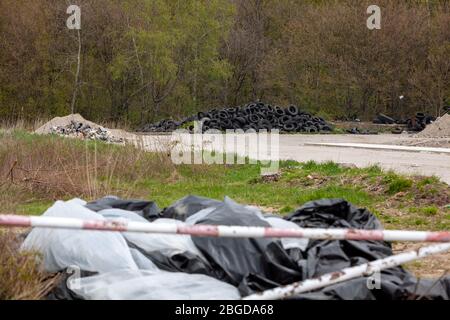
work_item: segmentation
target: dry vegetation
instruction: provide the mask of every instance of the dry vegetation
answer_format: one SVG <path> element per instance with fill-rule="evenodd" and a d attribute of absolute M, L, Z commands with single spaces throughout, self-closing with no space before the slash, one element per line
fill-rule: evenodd
<path fill-rule="evenodd" d="M 33 197 L 53 200 L 70 197 L 79 197 L 87 199 L 93 199 L 108 194 L 114 194 L 125 197 L 139 196 L 135 192 L 132 184 L 127 186 L 120 183 L 124 181 L 129 182 L 136 181 L 142 177 L 155 178 L 174 171 L 174 166 L 167 155 L 162 153 L 149 154 L 130 146 L 121 147 L 102 144 L 89 141 L 69 140 L 55 136 L 45 137 L 30 135 L 20 131 L 11 131 L 0 134 L 1 143 L 0 148 L 0 175 L 3 179 L 0 185 L 2 202 L 4 205 L 8 198 L 14 203 L 33 201 Z"/>
<path fill-rule="evenodd" d="M 17 233 L 0 230 L 0 300 L 31 300 L 40 299 L 45 296 L 57 281 L 59 277 L 46 274 L 40 270 L 36 262 L 38 257 L 34 253 L 19 252 L 19 242 Z"/>

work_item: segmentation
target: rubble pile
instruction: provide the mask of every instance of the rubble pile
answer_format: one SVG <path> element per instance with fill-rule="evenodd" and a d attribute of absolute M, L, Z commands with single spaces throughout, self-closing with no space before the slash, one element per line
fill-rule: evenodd
<path fill-rule="evenodd" d="M 159 122 L 143 126 L 139 131 L 144 132 L 170 132 L 180 128 L 185 128 L 190 130 L 194 130 L 193 121 L 200 121 L 202 125 L 202 131 L 204 132 L 211 129 L 223 131 L 230 129 L 241 129 L 245 131 L 252 129 L 256 131 L 278 129 L 282 132 L 287 132 L 291 133 L 298 132 L 312 133 L 332 131 L 332 126 L 323 119 L 301 110 L 296 106 L 292 105 L 286 108 L 258 102 L 236 107 L 220 109 L 215 109 L 205 112 L 200 112 L 196 115 L 188 117 L 180 121 L 168 120 L 163 120 Z"/>
<path fill-rule="evenodd" d="M 50 133 L 66 136 L 74 137 L 84 139 L 94 140 L 98 140 L 110 143 L 124 143 L 124 139 L 120 137 L 116 137 L 112 135 L 110 131 L 100 126 L 94 127 L 86 123 L 74 121 L 71 121 L 70 123 L 64 126 L 52 126 L 50 129 Z"/>

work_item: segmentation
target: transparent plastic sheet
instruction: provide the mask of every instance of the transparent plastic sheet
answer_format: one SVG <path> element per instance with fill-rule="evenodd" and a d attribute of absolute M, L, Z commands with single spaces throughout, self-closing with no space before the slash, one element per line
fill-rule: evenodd
<path fill-rule="evenodd" d="M 281 241 L 282 245 L 285 250 L 297 248 L 304 252 L 310 240 L 302 238 L 282 238 Z M 300 227 L 294 223 L 278 217 L 265 217 L 264 220 L 268 222 L 273 228 L 288 229 L 295 229 Z"/>
<path fill-rule="evenodd" d="M 184 235 L 157 234 L 147 233 L 124 232 L 122 234 L 129 243 L 131 243 L 142 252 L 149 253 L 156 251 L 158 251 L 169 257 L 175 254 L 185 252 L 189 252 L 204 259 L 202 254 L 194 244 L 190 235 Z M 150 222 L 134 212 L 118 209 L 108 209 L 97 212 L 106 218 L 111 219 L 126 219 L 132 221 L 144 223 L 180 224 L 184 224 L 184 222 L 174 219 L 160 218 Z"/>
<path fill-rule="evenodd" d="M 214 300 L 218 299 L 233 300 L 241 298 L 238 289 L 226 283 L 204 275 L 166 272 L 120 270 L 118 271 L 87 277 L 77 280 L 69 282 L 71 290 L 83 298 L 91 300 Z"/>
<path fill-rule="evenodd" d="M 115 232 L 60 229 L 50 228 L 34 228 L 29 234 L 22 245 L 21 249 L 28 251 L 32 250 L 36 251 L 42 255 L 44 269 L 49 272 L 57 272 L 74 266 L 83 270 L 93 272 L 108 272 L 120 269 L 124 269 L 137 270 L 138 268 L 134 261 L 127 244 L 121 233 Z M 84 206 L 85 202 L 78 199 L 65 202 L 59 200 L 50 208 L 45 212 L 43 216 L 57 217 L 65 217 L 94 220 L 103 220 L 104 217 L 88 209 Z"/>

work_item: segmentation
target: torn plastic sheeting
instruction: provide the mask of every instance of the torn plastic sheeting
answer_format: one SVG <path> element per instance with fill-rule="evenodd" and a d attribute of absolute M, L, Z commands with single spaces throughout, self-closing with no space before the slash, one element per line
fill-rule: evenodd
<path fill-rule="evenodd" d="M 132 232 L 123 232 L 122 234 L 127 241 L 138 247 L 141 252 L 145 252 L 147 253 L 155 251 L 159 251 L 170 257 L 171 255 L 187 251 L 204 259 L 204 257 L 192 241 L 191 237 L 188 235 L 175 235 L 165 234 L 149 233 L 145 234 Z M 120 218 L 142 223 L 169 224 L 179 225 L 184 223 L 178 220 L 173 219 L 161 218 L 154 220 L 150 222 L 134 212 L 118 209 L 108 209 L 97 212 L 107 218 Z"/>
<path fill-rule="evenodd" d="M 78 283 L 71 282 L 71 290 L 85 299 L 94 300 L 219 300 L 231 300 L 240 299 L 239 291 L 234 287 L 228 284 L 204 275 L 166 272 L 120 270 L 114 272 L 77 279 Z"/>
<path fill-rule="evenodd" d="M 31 251 L 36 251 L 42 254 L 44 269 L 49 272 L 57 272 L 72 266 L 76 266 L 86 271 L 97 272 L 107 272 L 119 269 L 124 269 L 137 270 L 138 268 L 131 255 L 126 242 L 122 235 L 116 232 L 107 232 L 85 231 L 61 229 L 41 228 L 34 228 L 28 235 L 21 247 L 22 250 Z M 66 202 L 58 201 L 42 215 L 46 217 L 68 217 L 103 221 L 104 217 L 86 208 L 85 203 L 78 200 L 74 200 Z"/>

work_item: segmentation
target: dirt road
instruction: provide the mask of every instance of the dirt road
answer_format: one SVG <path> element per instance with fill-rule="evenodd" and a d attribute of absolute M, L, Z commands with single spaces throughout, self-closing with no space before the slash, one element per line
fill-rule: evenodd
<path fill-rule="evenodd" d="M 332 161 L 343 164 L 352 164 L 360 167 L 372 165 L 376 164 L 385 169 L 391 169 L 403 173 L 410 174 L 433 175 L 437 176 L 450 185 L 450 154 L 389 150 L 374 150 L 361 148 L 309 145 L 309 143 L 354 143 L 377 144 L 394 144 L 403 145 L 408 141 L 414 141 L 414 138 L 406 138 L 402 136 L 390 135 L 363 136 L 347 135 L 332 135 L 326 136 L 314 135 L 312 136 L 281 136 L 280 147 L 280 155 L 282 159 L 291 159 L 301 161 L 305 161 L 312 160 L 320 162 L 327 161 Z"/>
<path fill-rule="evenodd" d="M 316 143 L 347 143 L 380 144 L 419 146 L 437 146 L 445 145 L 445 141 L 441 144 L 436 144 L 436 139 L 425 140 L 403 135 L 394 135 L 386 134 L 384 135 L 280 135 L 279 150 L 280 159 L 289 159 L 303 162 L 313 160 L 318 162 L 333 161 L 337 163 L 364 167 L 376 164 L 385 169 L 391 169 L 401 173 L 410 174 L 417 174 L 429 176 L 433 175 L 437 176 L 450 185 L 450 154 L 446 153 L 413 151 L 360 148 L 337 146 L 310 145 Z M 147 135 L 141 137 L 144 148 L 148 150 L 165 150 L 172 145 L 170 136 Z M 211 141 L 208 147 L 232 153 L 234 149 L 240 155 L 246 155 L 245 144 L 239 143 L 237 147 L 232 145 L 224 144 L 222 140 L 209 137 Z"/>

